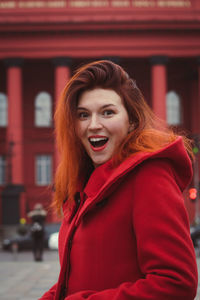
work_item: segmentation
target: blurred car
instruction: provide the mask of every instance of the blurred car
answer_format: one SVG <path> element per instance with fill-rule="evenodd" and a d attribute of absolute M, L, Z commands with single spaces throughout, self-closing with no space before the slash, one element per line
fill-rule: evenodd
<path fill-rule="evenodd" d="M 7 238 L 3 240 L 2 245 L 3 250 L 9 250 L 14 251 L 27 250 L 32 249 L 32 241 L 31 236 L 28 232 L 27 234 L 22 236 L 23 235 L 17 235 L 11 238 Z"/>
<path fill-rule="evenodd" d="M 48 244 L 48 248 L 52 250 L 58 250 L 58 235 L 59 233 L 58 232 L 51 234 L 49 237 Z"/>
<path fill-rule="evenodd" d="M 32 240 L 30 230 L 28 230 L 28 231 L 25 235 L 21 235 L 17 234 L 14 236 L 10 238 L 5 238 L 2 243 L 2 249 L 5 250 L 14 251 L 31 250 L 32 248 Z M 49 247 L 48 244 L 50 236 L 54 233 L 57 233 L 59 230 L 60 226 L 61 225 L 56 223 L 54 224 L 49 224 L 45 226 L 45 230 L 44 247 L 47 248 Z"/>

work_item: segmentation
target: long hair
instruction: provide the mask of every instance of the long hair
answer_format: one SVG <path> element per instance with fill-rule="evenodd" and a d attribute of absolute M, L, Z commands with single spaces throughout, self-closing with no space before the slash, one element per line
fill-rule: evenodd
<path fill-rule="evenodd" d="M 76 134 L 75 128 L 76 112 L 79 98 L 84 91 L 96 88 L 110 89 L 115 91 L 121 98 L 128 114 L 130 123 L 134 123 L 134 130 L 128 134 L 123 142 L 113 155 L 113 164 L 118 165 L 129 156 L 139 152 L 153 152 L 174 141 L 177 137 L 173 130 L 168 128 L 163 121 L 159 120 L 154 114 L 145 101 L 143 96 L 135 81 L 129 77 L 122 67 L 110 61 L 104 60 L 100 60 L 86 65 L 80 68 L 66 85 L 59 100 L 55 114 L 55 128 L 57 143 L 60 154 L 60 162 L 57 168 L 55 179 L 55 184 L 54 203 L 59 213 L 63 203 L 67 199 L 69 207 L 73 204 L 75 195 L 80 181 L 85 180 L 91 171 L 92 164 L 90 159 L 80 142 Z M 186 137 L 182 137 L 188 153 L 192 156 L 190 142 Z"/>

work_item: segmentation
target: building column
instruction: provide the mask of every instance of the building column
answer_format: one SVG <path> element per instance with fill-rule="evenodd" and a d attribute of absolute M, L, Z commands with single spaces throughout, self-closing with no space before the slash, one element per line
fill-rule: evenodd
<path fill-rule="evenodd" d="M 153 56 L 150 58 L 151 66 L 151 76 L 152 84 L 151 82 L 152 94 L 152 107 L 155 114 L 160 118 L 164 120 L 166 120 L 166 103 L 167 83 L 167 78 L 166 65 L 168 61 L 168 58 L 164 56 Z"/>
<path fill-rule="evenodd" d="M 200 110 L 200 70 L 200 64 L 198 65 L 197 66 L 197 72 L 192 74 L 191 75 L 189 79 L 190 81 L 190 103 L 188 108 L 185 114 L 187 118 L 190 116 L 190 120 L 188 122 L 190 127 L 190 131 L 191 131 L 193 135 L 199 135 L 200 133 L 200 124 L 199 120 Z M 189 113 L 188 111 L 189 109 Z"/>
<path fill-rule="evenodd" d="M 71 72 L 70 68 L 71 64 L 71 59 L 66 57 L 58 57 L 53 59 L 53 62 L 55 66 L 55 96 L 54 107 L 56 108 L 57 103 L 66 84 L 69 80 L 71 76 Z M 54 159 L 54 169 L 56 169 L 58 165 L 59 161 L 59 155 L 58 150 L 56 145 L 55 144 Z"/>
<path fill-rule="evenodd" d="M 7 171 L 7 179 L 8 185 L 15 186 L 16 193 L 19 193 L 19 204 L 20 210 L 19 214 L 21 218 L 26 216 L 25 194 L 22 192 L 24 184 L 24 174 L 23 157 L 24 159 L 23 150 L 24 141 L 23 134 L 23 112 L 22 89 L 22 71 L 21 67 L 24 59 L 18 58 L 10 58 L 5 60 L 5 62 L 7 69 L 7 83 L 8 105 L 8 116 L 7 139 L 7 151 L 8 157 L 7 164 L 8 162 Z"/>

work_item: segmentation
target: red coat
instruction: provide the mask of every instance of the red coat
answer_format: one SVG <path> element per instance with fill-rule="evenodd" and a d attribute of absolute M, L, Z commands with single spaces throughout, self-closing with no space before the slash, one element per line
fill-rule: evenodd
<path fill-rule="evenodd" d="M 129 158 L 115 169 L 110 168 L 112 163 L 108 162 L 94 170 L 81 196 L 81 203 L 77 211 L 70 217 L 64 206 L 64 217 L 59 236 L 59 250 L 61 269 L 58 283 L 42 296 L 42 300 L 52 299 L 79 300 L 85 299 L 92 300 L 175 300 L 191 300 L 195 298 L 197 285 L 197 269 L 194 251 L 190 236 L 188 217 L 185 208 L 182 192 L 191 179 L 192 170 L 190 160 L 183 147 L 182 139 L 178 138 L 175 142 L 163 149 L 153 153 L 141 153 Z M 65 293 L 65 298 L 58 298 L 61 290 Z"/>

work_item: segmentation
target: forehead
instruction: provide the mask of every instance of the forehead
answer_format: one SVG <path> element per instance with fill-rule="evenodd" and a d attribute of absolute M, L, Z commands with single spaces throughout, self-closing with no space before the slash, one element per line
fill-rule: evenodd
<path fill-rule="evenodd" d="M 122 102 L 121 97 L 113 90 L 98 88 L 96 88 L 96 89 L 84 91 L 80 97 L 78 103 L 78 107 L 82 106 L 95 105 L 102 105 L 102 106 L 106 104 L 119 105 L 123 105 Z"/>

